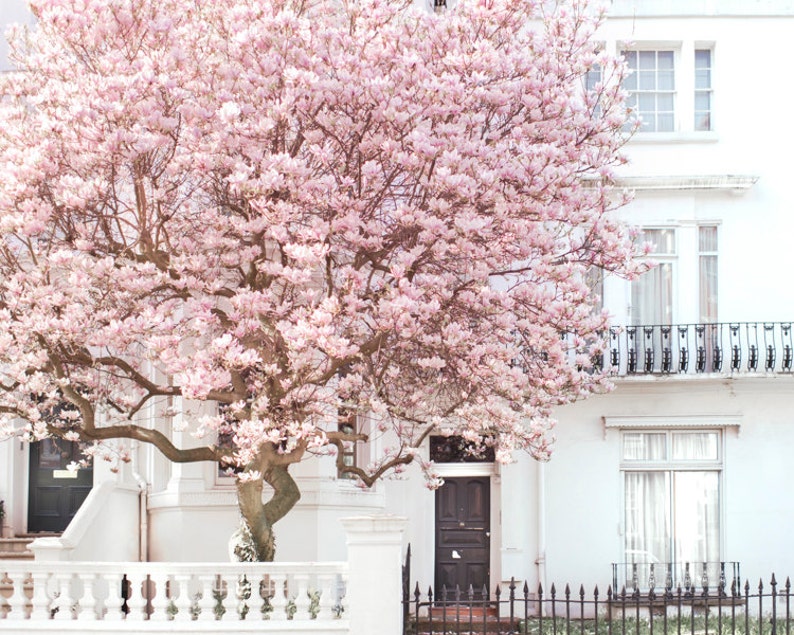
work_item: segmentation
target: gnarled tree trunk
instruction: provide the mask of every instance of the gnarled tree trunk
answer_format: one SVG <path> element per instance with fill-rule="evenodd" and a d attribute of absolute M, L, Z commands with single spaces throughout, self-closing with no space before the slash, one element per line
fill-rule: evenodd
<path fill-rule="evenodd" d="M 255 551 L 257 560 L 269 562 L 274 560 L 275 550 L 274 524 L 288 513 L 300 499 L 300 492 L 296 483 L 288 472 L 288 465 L 272 465 L 263 470 L 261 478 L 246 479 L 244 474 L 237 482 L 238 504 L 244 521 L 247 525 Z M 264 481 L 273 488 L 273 496 L 264 504 L 262 499 Z"/>

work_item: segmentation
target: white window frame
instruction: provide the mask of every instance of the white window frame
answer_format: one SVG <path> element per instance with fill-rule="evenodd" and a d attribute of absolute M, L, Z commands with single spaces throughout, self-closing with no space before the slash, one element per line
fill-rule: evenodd
<path fill-rule="evenodd" d="M 715 96 L 717 88 L 717 66 L 714 42 L 698 40 L 651 40 L 631 42 L 614 41 L 616 55 L 622 55 L 628 51 L 674 51 L 674 123 L 672 131 L 643 131 L 641 127 L 630 140 L 635 143 L 679 142 L 684 141 L 713 142 L 718 139 L 716 131 L 717 113 Z M 709 50 L 711 54 L 711 84 L 709 91 L 711 96 L 710 125 L 709 130 L 697 130 L 695 124 L 695 50 Z"/>
<path fill-rule="evenodd" d="M 694 80 L 693 107 L 693 119 L 692 124 L 695 132 L 709 132 L 714 130 L 714 68 L 715 64 L 714 57 L 714 47 L 709 45 L 700 45 L 695 42 L 694 51 L 694 62 L 692 71 L 695 76 Z M 709 53 L 709 65 L 707 69 L 709 76 L 708 86 L 698 86 L 697 77 L 698 71 L 703 69 L 699 69 L 697 65 L 697 57 L 699 53 L 704 51 Z M 708 95 L 709 106 L 708 111 L 698 110 L 697 105 L 697 99 L 698 95 Z M 707 127 L 702 127 L 699 123 L 699 113 L 706 116 L 708 122 Z"/>
<path fill-rule="evenodd" d="M 653 320 L 651 322 L 662 324 L 675 323 L 676 319 L 677 289 L 679 238 L 678 226 L 648 225 L 641 228 L 641 232 L 659 230 L 672 232 L 673 240 L 673 250 L 669 252 L 653 252 L 648 256 L 660 266 L 669 265 L 670 269 L 670 296 L 669 319 Z M 647 326 L 652 325 L 636 316 L 638 308 L 634 302 L 634 291 L 641 282 L 641 276 L 629 284 L 629 307 L 628 314 L 629 324 Z M 644 243 L 641 234 L 638 238 L 638 243 Z M 641 275 L 655 275 L 653 271 Z"/>
<path fill-rule="evenodd" d="M 675 48 L 631 48 L 622 49 L 621 54 L 630 70 L 629 76 L 623 81 L 629 94 L 628 102 L 641 120 L 640 132 L 656 133 L 661 132 L 674 132 L 679 129 L 680 109 L 678 105 L 678 76 L 680 72 L 680 56 Z M 667 70 L 662 66 L 661 55 L 671 58 L 672 87 L 666 88 L 660 86 L 660 74 Z M 649 72 L 643 66 L 643 57 L 647 58 L 653 54 L 653 65 L 652 72 L 654 79 L 654 88 L 643 87 L 642 82 L 643 72 Z M 651 109 L 644 109 L 641 105 L 643 98 L 652 99 L 655 106 Z M 659 101 L 666 97 L 670 99 L 671 104 L 669 109 L 661 108 Z M 660 127 L 660 119 L 667 116 L 671 118 L 669 126 Z M 640 115 L 644 111 L 651 115 L 644 118 Z M 632 84 L 631 88 L 626 84 Z"/>
<path fill-rule="evenodd" d="M 623 538 L 621 548 L 621 560 L 629 562 L 627 539 L 627 505 L 626 474 L 656 472 L 666 474 L 665 503 L 669 534 L 667 549 L 669 553 L 669 560 L 679 566 L 685 563 L 678 561 L 677 540 L 675 533 L 675 505 L 673 483 L 675 473 L 692 472 L 711 472 L 717 474 L 717 554 L 717 562 L 722 561 L 724 557 L 724 534 L 725 502 L 724 485 L 725 461 L 725 441 L 727 428 L 738 423 L 721 417 L 701 418 L 693 418 L 689 421 L 676 421 L 664 423 L 664 418 L 647 417 L 637 419 L 606 422 L 608 427 L 620 427 L 621 520 Z M 718 433 L 717 454 L 716 459 L 696 460 L 673 460 L 672 455 L 672 440 L 675 433 Z M 666 455 L 663 460 L 632 460 L 624 458 L 624 444 L 627 435 L 636 433 L 659 434 L 665 435 Z M 694 427 L 686 423 L 706 424 Z M 659 570 L 656 575 L 663 575 L 663 571 Z"/>

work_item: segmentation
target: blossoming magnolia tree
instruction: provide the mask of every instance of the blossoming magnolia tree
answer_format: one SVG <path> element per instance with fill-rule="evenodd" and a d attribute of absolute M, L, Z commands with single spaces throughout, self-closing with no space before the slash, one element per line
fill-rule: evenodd
<path fill-rule="evenodd" d="M 537 0 L 464 0 L 440 15 L 416 9 L 404 0 L 32 0 L 36 28 L 12 32 L 14 71 L 0 77 L 0 403 L 3 432 L 34 440 L 51 435 L 82 442 L 90 454 L 117 438 L 152 444 L 173 462 L 220 461 L 236 471 L 239 504 L 260 560 L 273 559 L 273 527 L 300 499 L 289 466 L 318 453 L 338 451 L 338 467 L 366 484 L 417 459 L 417 449 L 431 433 L 460 435 L 476 447 L 492 446 L 502 462 L 518 449 L 546 458 L 550 409 L 602 384 L 589 362 L 606 319 L 595 311 L 585 275 L 592 268 L 631 274 L 633 250 L 624 230 L 611 216 L 619 201 L 607 188 L 624 138 L 620 69 L 591 42 L 595 21 L 581 1 L 551 4 Z M 202 442 L 184 448 L 140 416 L 145 407 L 165 401 L 206 404 L 203 416 L 181 419 Z M 341 450 L 367 435 L 338 425 L 339 414 L 368 413 L 384 452 L 369 466 L 344 466 Z"/>

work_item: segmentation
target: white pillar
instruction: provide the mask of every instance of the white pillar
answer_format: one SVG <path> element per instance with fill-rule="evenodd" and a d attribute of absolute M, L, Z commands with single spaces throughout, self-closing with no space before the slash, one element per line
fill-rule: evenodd
<path fill-rule="evenodd" d="M 350 635 L 402 635 L 402 541 L 407 519 L 388 515 L 345 518 L 341 520 L 347 535 L 349 574 L 345 602 L 350 624 Z"/>

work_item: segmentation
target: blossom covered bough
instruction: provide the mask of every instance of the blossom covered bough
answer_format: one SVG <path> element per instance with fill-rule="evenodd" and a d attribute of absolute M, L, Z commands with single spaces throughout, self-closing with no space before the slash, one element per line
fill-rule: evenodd
<path fill-rule="evenodd" d="M 503 462 L 517 449 L 547 458 L 551 408 L 603 386 L 590 362 L 605 324 L 586 281 L 592 269 L 629 275 L 636 269 L 629 233 L 612 216 L 624 199 L 609 189 L 612 168 L 620 164 L 626 118 L 619 83 L 622 67 L 600 52 L 591 37 L 600 16 L 581 1 L 497 0 L 460 0 L 454 9 L 436 15 L 397 0 L 32 0 L 36 27 L 11 33 L 15 71 L 0 76 L 0 433 L 36 440 L 49 435 L 81 441 L 90 454 L 119 439 L 150 443 L 173 462 L 220 461 L 236 471 L 239 503 L 260 560 L 274 558 L 273 527 L 301 496 L 289 466 L 318 453 L 337 451 L 337 466 L 369 486 L 378 478 L 417 460 L 420 445 L 431 434 L 459 434 L 475 448 L 490 445 Z M 382 435 L 383 453 L 369 466 L 344 465 L 342 450 L 373 435 Z M 184 448 L 162 423 L 175 421 L 204 441 Z M 352 430 L 337 423 L 349 415 L 368 415 L 370 430 Z M 159 426 L 142 414 L 159 411 Z M 273 489 L 264 504 L 264 482 Z"/>

